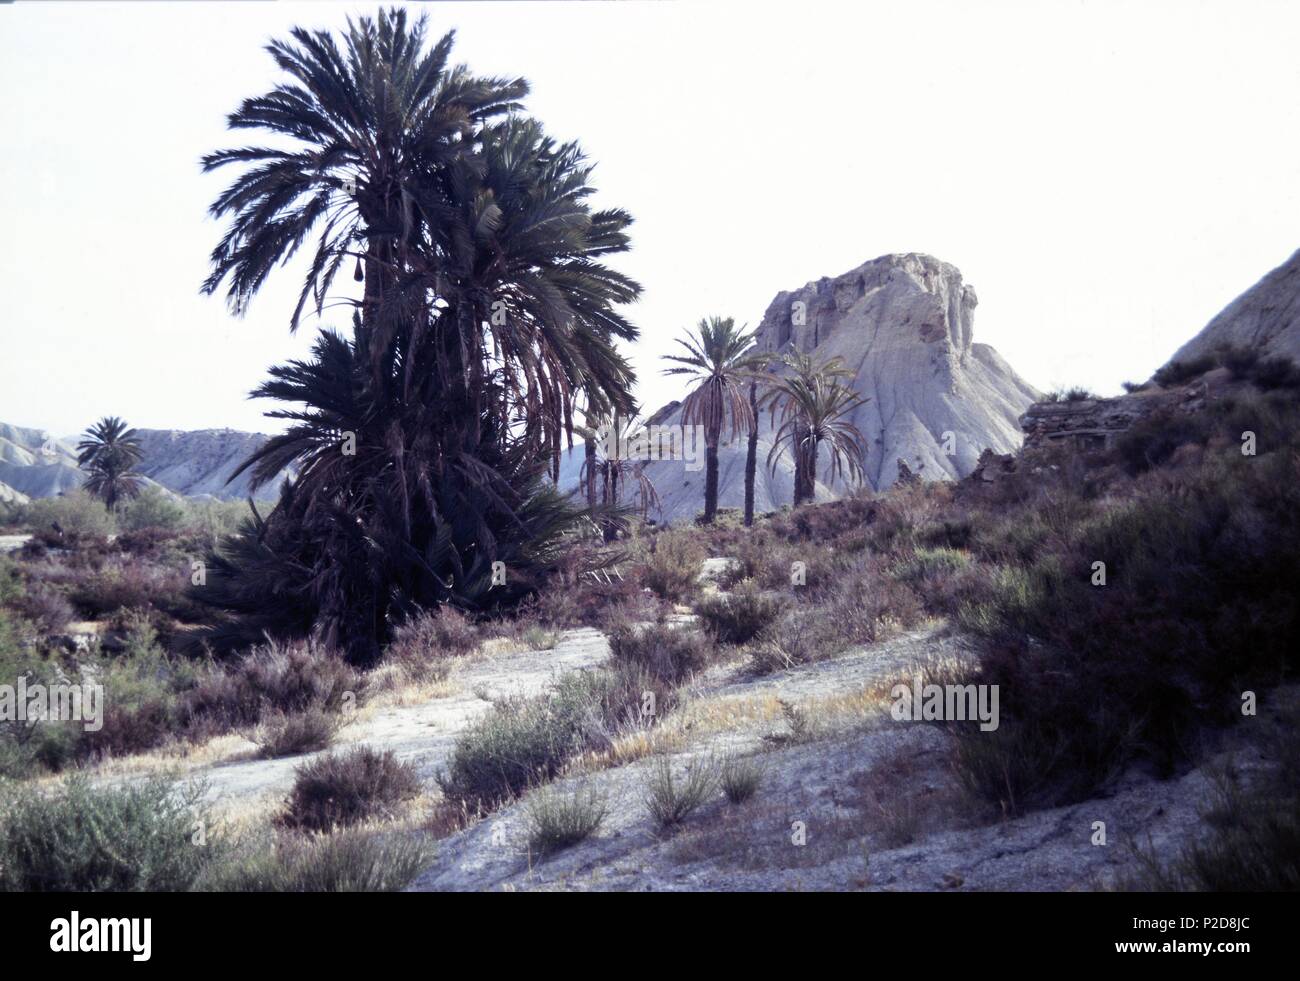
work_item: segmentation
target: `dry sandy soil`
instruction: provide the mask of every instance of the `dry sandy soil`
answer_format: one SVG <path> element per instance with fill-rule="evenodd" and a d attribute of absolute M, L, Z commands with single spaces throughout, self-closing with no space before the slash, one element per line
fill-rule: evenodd
<path fill-rule="evenodd" d="M 716 667 L 695 682 L 684 706 L 647 733 L 622 737 L 607 754 L 579 761 L 552 788 L 560 793 L 595 792 L 607 805 L 606 819 L 592 837 L 543 861 L 529 849 L 531 795 L 445 838 L 433 865 L 413 883 L 416 890 L 746 890 L 861 889 L 1062 890 L 1112 887 L 1140 866 L 1134 846 L 1165 859 L 1174 854 L 1199 828 L 1210 784 L 1204 769 L 1164 782 L 1135 771 L 1105 798 L 1007 820 L 966 796 L 950 769 L 946 736 L 928 723 L 894 721 L 889 712 L 889 687 L 929 662 L 968 657 L 961 640 L 940 622 L 827 661 L 759 678 L 740 661 Z M 553 649 L 470 657 L 457 664 L 446 681 L 408 701 L 367 707 L 341 733 L 335 748 L 365 743 L 413 762 L 436 796 L 434 777 L 445 767 L 460 732 L 503 696 L 542 694 L 561 673 L 598 667 L 609 657 L 606 640 L 597 630 L 563 632 Z M 289 790 L 303 757 L 260 760 L 252 743 L 236 738 L 182 763 L 187 774 L 205 779 L 212 805 L 230 815 L 270 815 Z M 718 792 L 672 832 L 662 832 L 645 808 L 646 780 L 662 758 L 680 775 L 690 766 L 751 755 L 762 771 L 760 788 L 750 800 L 733 806 Z M 133 779 L 159 762 L 123 760 L 101 774 L 105 780 Z M 1250 747 L 1235 750 L 1237 763 L 1251 766 Z M 1105 844 L 1096 843 L 1098 822 L 1105 823 Z"/>

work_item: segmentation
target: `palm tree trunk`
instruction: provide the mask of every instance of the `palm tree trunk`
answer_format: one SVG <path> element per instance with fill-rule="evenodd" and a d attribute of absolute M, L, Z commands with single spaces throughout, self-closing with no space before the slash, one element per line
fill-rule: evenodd
<path fill-rule="evenodd" d="M 714 521 L 717 509 L 718 485 L 719 474 L 718 449 L 721 427 L 719 423 L 717 430 L 706 433 L 706 466 L 705 489 L 705 509 L 703 517 L 703 523 L 710 524 Z"/>
<path fill-rule="evenodd" d="M 816 469 L 819 451 L 819 441 L 813 439 L 809 441 L 808 458 L 804 474 L 805 482 L 804 501 L 810 504 L 815 503 Z"/>
<path fill-rule="evenodd" d="M 597 480 L 596 475 L 597 461 L 595 440 L 588 436 L 585 440 L 586 493 L 589 509 L 595 511 L 597 504 Z"/>
<path fill-rule="evenodd" d="M 801 427 L 795 443 L 795 462 L 794 503 L 795 507 L 813 499 L 815 492 L 816 448 L 809 437 L 807 430 Z"/>
<path fill-rule="evenodd" d="M 751 427 L 748 435 L 745 473 L 744 526 L 751 527 L 753 523 L 756 470 L 756 461 L 758 437 L 757 385 L 756 381 L 751 381 L 749 389 L 749 405 L 751 413 Z"/>

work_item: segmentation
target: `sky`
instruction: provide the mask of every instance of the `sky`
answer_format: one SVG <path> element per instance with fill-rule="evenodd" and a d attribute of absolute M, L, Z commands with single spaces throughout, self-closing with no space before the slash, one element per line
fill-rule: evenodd
<path fill-rule="evenodd" d="M 655 2 L 427 4 L 434 33 L 457 29 L 455 56 L 481 74 L 523 75 L 533 84 L 527 107 L 557 138 L 578 138 L 595 164 L 596 204 L 633 212 L 633 250 L 615 263 L 646 287 L 630 314 L 643 333 L 627 351 L 639 373 L 638 397 L 649 410 L 682 393 L 682 381 L 659 374 L 676 334 L 708 314 L 730 315 L 755 327 L 774 295 L 889 253 L 925 251 L 957 266 L 980 297 L 973 332 L 1041 390 L 1079 384 L 1106 395 L 1146 377 L 1225 305 L 1300 247 L 1300 4 L 1259 0 L 959 0 L 839 3 Z M 306 354 L 317 324 L 310 320 L 292 337 L 287 324 L 301 280 L 298 269 L 279 270 L 242 320 L 198 290 L 222 227 L 205 213 L 230 176 L 200 174 L 200 156 L 244 139 L 225 131 L 225 114 L 279 80 L 262 44 L 293 26 L 336 28 L 373 4 L 284 2 L 32 3 L 0 4 L 0 422 L 70 434 L 109 413 L 146 428 L 278 430 L 247 395 L 271 364 Z M 327 310 L 324 324 L 347 324 Z"/>

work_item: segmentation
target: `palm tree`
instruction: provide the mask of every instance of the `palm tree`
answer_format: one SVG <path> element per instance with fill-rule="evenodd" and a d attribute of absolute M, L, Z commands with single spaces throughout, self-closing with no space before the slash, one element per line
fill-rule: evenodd
<path fill-rule="evenodd" d="M 638 511 L 643 519 L 647 518 L 650 510 L 661 506 L 657 490 L 645 471 L 646 460 L 635 460 L 620 456 L 616 448 L 634 445 L 640 438 L 648 441 L 647 426 L 638 416 L 626 420 L 616 416 L 608 423 L 601 421 L 591 430 L 587 445 L 591 455 L 584 462 L 579 483 L 586 481 L 590 494 L 594 483 L 598 483 L 601 489 L 600 509 L 607 513 L 602 522 L 606 541 L 612 541 L 623 522 L 624 508 L 622 502 L 623 488 L 629 484 L 635 488 Z M 597 435 L 606 436 L 607 440 L 597 440 Z M 609 451 L 611 445 L 616 449 L 612 455 Z"/>
<path fill-rule="evenodd" d="M 754 374 L 765 362 L 767 357 L 751 350 L 754 335 L 736 326 L 732 318 L 709 317 L 701 320 L 693 332 L 677 340 L 688 352 L 687 356 L 665 355 L 664 360 L 675 362 L 677 366 L 663 370 L 665 375 L 689 375 L 696 385 L 683 402 L 682 426 L 703 426 L 706 448 L 705 498 L 704 523 L 713 523 L 717 508 L 719 467 L 718 448 L 723 428 L 730 418 L 732 440 L 742 428 L 756 436 L 757 417 L 741 391 L 740 383 Z"/>
<path fill-rule="evenodd" d="M 824 442 L 831 450 L 829 480 L 844 476 L 860 481 L 864 474 L 865 438 L 847 416 L 867 401 L 842 381 L 848 374 L 838 357 L 817 364 L 808 354 L 794 354 L 782 359 L 791 374 L 776 379 L 765 401 L 777 425 L 768 459 L 768 468 L 773 468 L 780 455 L 788 448 L 795 462 L 794 503 L 795 507 L 814 499 L 819 451 Z"/>
<path fill-rule="evenodd" d="M 107 510 L 113 511 L 120 498 L 134 496 L 141 488 L 141 477 L 133 470 L 142 458 L 142 451 L 136 432 L 118 417 L 104 417 L 85 431 L 78 445 L 78 465 L 88 473 L 84 489 L 103 500 Z"/>
<path fill-rule="evenodd" d="M 294 423 L 245 462 L 257 487 L 291 464 L 299 472 L 265 520 L 258 514 L 218 568 L 230 581 L 206 593 L 252 629 L 268 619 L 288 632 L 317 629 L 360 662 L 373 661 L 395 622 L 421 608 L 447 602 L 471 609 L 509 604 L 536 588 L 557 537 L 576 522 L 574 510 L 540 482 L 546 470 L 556 477 L 563 441 L 573 442 L 573 406 L 580 400 L 599 411 L 631 411 L 633 372 L 613 344 L 638 333 L 616 308 L 639 295 L 639 285 L 602 264 L 602 257 L 627 250 L 630 215 L 589 208 L 591 168 L 576 143 L 556 144 L 534 120 L 511 114 L 525 82 L 475 78 L 463 67 L 449 68 L 450 34 L 425 51 L 425 18 L 409 27 L 401 10 L 350 23 L 341 52 L 328 32 L 293 31 L 294 44 L 274 41 L 269 50 L 293 81 L 246 103 L 229 119 L 233 128 L 261 127 L 304 144 L 296 152 L 250 149 L 224 151 L 204 159 L 206 168 L 254 162 L 212 206 L 214 216 L 233 216 L 203 289 L 213 293 L 228 278 L 231 307 L 242 313 L 275 262 L 289 256 L 319 225 L 321 238 L 289 327 L 294 328 L 308 298 L 322 311 L 329 283 L 344 259 L 355 258 L 366 292 L 355 305 L 351 338 L 323 331 L 310 359 L 271 369 L 272 378 L 253 394 L 296 405 L 270 414 Z M 491 586 L 494 561 L 508 566 L 507 588 Z"/>
<path fill-rule="evenodd" d="M 743 525 L 751 528 L 754 518 L 755 488 L 756 481 L 759 407 L 759 386 L 768 384 L 768 378 L 758 369 L 767 367 L 772 359 L 773 355 L 755 355 L 756 359 L 761 358 L 761 362 L 755 365 L 755 370 L 749 375 L 748 401 L 752 423 L 748 432 L 745 470 L 744 505 Z"/>

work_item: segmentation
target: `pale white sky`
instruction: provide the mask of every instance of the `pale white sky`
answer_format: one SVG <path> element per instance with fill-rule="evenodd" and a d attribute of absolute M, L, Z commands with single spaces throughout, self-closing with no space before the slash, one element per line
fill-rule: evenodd
<path fill-rule="evenodd" d="M 1300 245 L 1300 3 L 1259 0 L 1085 0 L 679 3 L 447 3 L 427 6 L 435 29 L 458 28 L 457 57 L 482 73 L 525 75 L 534 86 L 529 106 L 556 136 L 579 139 L 596 162 L 600 201 L 635 213 L 634 250 L 619 265 L 647 287 L 633 314 L 644 334 L 632 353 L 650 409 L 679 394 L 678 380 L 659 377 L 659 359 L 681 327 L 715 312 L 756 324 L 774 294 L 889 252 L 926 251 L 958 266 L 980 296 L 974 331 L 1040 389 L 1079 383 L 1107 393 L 1148 374 L 1229 301 Z M 244 321 L 230 318 L 221 300 L 197 294 L 220 229 L 204 212 L 230 175 L 200 176 L 200 155 L 248 137 L 224 132 L 224 114 L 276 80 L 262 43 L 293 25 L 335 27 L 376 5 L 345 3 L 20 3 L 0 8 L 0 421 L 69 433 L 108 413 L 145 427 L 275 429 L 245 397 L 271 363 L 306 352 L 312 324 L 290 338 L 286 324 L 301 279 L 292 268 L 273 279 Z"/>

